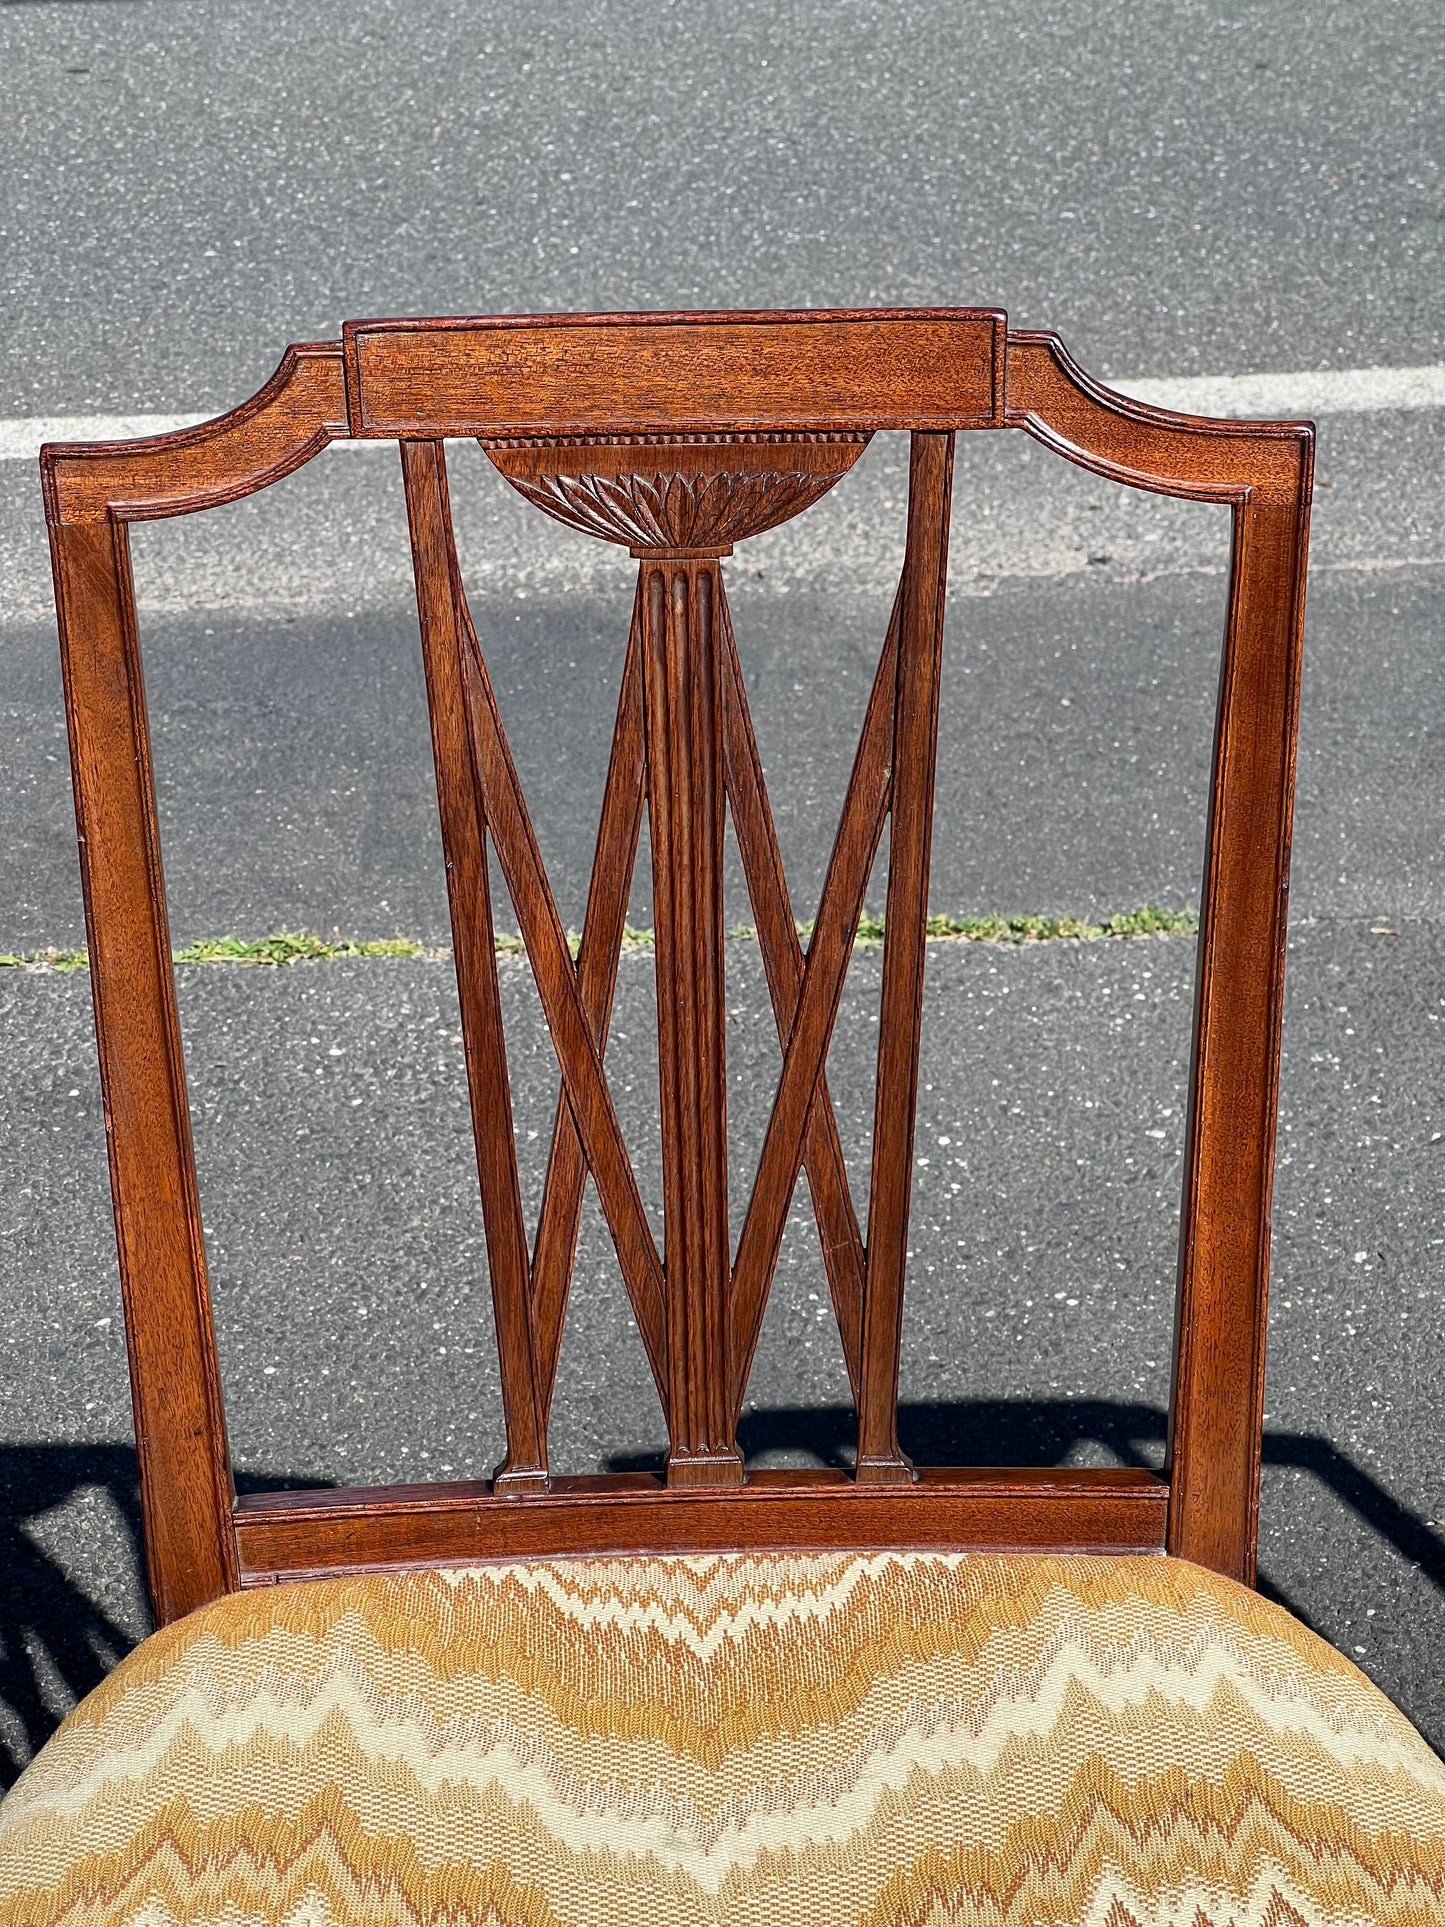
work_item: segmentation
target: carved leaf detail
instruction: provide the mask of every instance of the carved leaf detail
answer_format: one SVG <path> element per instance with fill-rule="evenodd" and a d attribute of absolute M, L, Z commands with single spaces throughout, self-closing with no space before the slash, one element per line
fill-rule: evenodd
<path fill-rule="evenodd" d="M 701 474 L 542 475 L 535 478 L 511 477 L 515 487 L 539 508 L 576 529 L 632 547 L 688 550 L 725 548 L 745 537 L 767 529 L 810 506 L 834 484 L 835 474 L 755 469 L 745 472 L 718 470 Z"/>

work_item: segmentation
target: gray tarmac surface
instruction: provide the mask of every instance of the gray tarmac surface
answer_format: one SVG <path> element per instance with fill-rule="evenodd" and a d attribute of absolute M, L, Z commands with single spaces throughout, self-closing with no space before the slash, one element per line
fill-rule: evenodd
<path fill-rule="evenodd" d="M 458 0 L 375 0 L 321 11 L 310 30 L 264 0 L 102 2 L 0 8 L 9 157 L 0 233 L 13 293 L 0 359 L 8 412 L 220 405 L 253 392 L 286 342 L 331 334 L 342 317 L 598 308 L 1001 301 L 1022 325 L 1058 327 L 1099 373 L 1185 373 L 1436 361 L 1444 354 L 1439 135 L 1445 52 L 1431 0 L 1372 7 L 1333 0 L 1187 0 L 1144 10 L 1062 0 L 955 8 L 929 0 L 792 0 L 785 6 L 694 0 L 469 6 Z"/>
<path fill-rule="evenodd" d="M 947 633 L 931 901 L 942 911 L 1100 915 L 1150 904 L 1196 905 L 1225 577 L 1182 574 L 1112 586 L 1087 578 L 1002 582 L 993 594 L 955 599 Z M 173 934 L 177 940 L 289 928 L 450 941 L 414 609 L 382 611 L 148 618 L 144 632 Z M 1321 573 L 1311 589 L 1292 896 L 1298 916 L 1445 916 L 1438 799 L 1445 788 L 1445 564 L 1402 571 Z M 564 921 L 581 925 L 632 593 L 624 578 L 613 596 L 477 603 L 478 619 Z M 746 578 L 732 596 L 739 646 L 799 916 L 816 904 L 887 615 L 881 598 L 843 602 L 816 589 L 749 596 Z M 0 951 L 84 941 L 54 632 L 34 623 L 7 632 L 13 783 L 0 794 Z M 650 925 L 644 861 L 632 920 Z M 504 894 L 498 895 L 498 925 L 516 928 Z M 737 919 L 749 920 L 734 867 Z"/>
<path fill-rule="evenodd" d="M 183 939 L 294 924 L 439 940 L 447 929 L 404 515 L 395 455 L 338 449 L 245 504 L 131 531 L 175 930 Z M 934 892 L 939 908 L 1100 914 L 1152 900 L 1184 905 L 1198 894 L 1201 799 L 1229 549 L 1226 513 L 1101 484 L 1018 435 L 961 437 L 957 468 Z M 1433 915 L 1445 912 L 1445 872 L 1436 859 L 1445 734 L 1438 610 L 1445 574 L 1445 479 L 1439 410 L 1322 419 L 1293 891 L 1300 915 Z M 901 558 L 906 457 L 898 437 L 882 436 L 819 509 L 746 547 L 729 568 L 730 593 L 775 804 L 801 903 L 816 891 Z M 566 784 L 537 783 L 541 836 L 568 920 L 579 921 L 633 582 L 626 552 L 565 531 L 521 504 L 472 447 L 451 447 L 462 561 L 525 779 L 565 771 Z M 79 943 L 81 918 L 48 562 L 30 465 L 0 463 L 0 760 L 0 951 Z"/>
<path fill-rule="evenodd" d="M 1440 141 L 1445 48 L 1430 4 L 942 7 L 937 1 L 560 7 L 359 0 L 312 23 L 256 0 L 0 0 L 0 249 L 5 260 L 0 415 L 215 411 L 254 391 L 284 347 L 360 314 L 996 299 L 1018 324 L 1056 326 L 1090 370 L 1114 378 L 1419 364 L 1445 359 Z M 1353 1657 L 1444 1747 L 1445 1511 L 1437 1397 L 1445 1298 L 1442 1081 L 1445 486 L 1440 411 L 1327 416 L 1321 423 L 1296 845 L 1262 1537 L 1265 1583 Z M 260 970 L 200 966 L 180 973 L 203 1193 L 240 1483 L 484 1474 L 498 1453 L 496 1374 L 449 962 L 432 957 Z M 907 1443 L 939 1460 L 1156 1459 L 1161 1449 L 1192 943 L 1169 940 L 932 949 L 905 1381 Z M 292 926 L 444 941 L 447 930 L 395 457 L 337 450 L 257 500 L 133 535 L 177 939 Z M 1209 714 L 1225 590 L 1223 515 L 1099 485 L 1009 435 L 960 447 L 933 901 L 946 911 L 1105 912 L 1196 901 Z M 148 1623 L 87 980 L 0 968 L 0 1785 Z M 900 554 L 903 458 L 884 436 L 826 503 L 731 564 L 735 618 L 799 915 L 815 897 Z M 523 774 L 566 920 L 578 922 L 630 593 L 627 558 L 541 524 L 461 449 L 452 458 L 462 555 Z M 81 919 L 45 549 L 32 466 L 0 464 L 0 952 L 78 943 Z M 845 1382 L 803 1193 L 795 1205 L 744 1427 L 755 1460 L 846 1460 Z M 575 1468 L 652 1462 L 661 1426 L 602 1226 L 587 1223 L 555 1414 L 556 1457 Z M 766 1115 L 777 1055 L 755 952 L 738 942 L 729 957 L 734 1154 L 745 1174 Z M 650 959 L 630 954 L 609 1058 L 648 1192 L 657 1192 L 646 1039 Z M 877 953 L 859 953 L 830 1072 L 850 1157 L 865 1156 Z M 521 963 L 505 964 L 523 1153 L 544 1145 L 556 1077 Z"/>

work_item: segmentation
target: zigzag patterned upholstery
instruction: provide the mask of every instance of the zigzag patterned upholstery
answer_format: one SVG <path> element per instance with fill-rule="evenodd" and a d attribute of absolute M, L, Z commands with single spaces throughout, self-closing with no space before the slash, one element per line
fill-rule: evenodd
<path fill-rule="evenodd" d="M 860 1553 L 551 1561 L 282 1585 L 224 1598 L 149 1639 L 81 1706 L 0 1808 L 0 1920 L 32 1927 L 323 1927 L 864 1927 L 1426 1927 L 1445 1918 L 1445 1766 L 1357 1669 L 1285 1613 L 1235 1583 L 1181 1560 L 1046 1555 Z"/>

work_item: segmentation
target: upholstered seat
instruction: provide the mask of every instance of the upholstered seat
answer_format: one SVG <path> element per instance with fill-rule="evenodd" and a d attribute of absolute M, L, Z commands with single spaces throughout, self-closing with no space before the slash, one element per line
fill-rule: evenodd
<path fill-rule="evenodd" d="M 81 1706 L 0 1808 L 0 1920 L 32 1926 L 411 1927 L 412 1923 L 649 1927 L 901 1923 L 1186 1927 L 1422 1927 L 1445 1918 L 1445 1766 L 1357 1669 L 1287 1615 L 1236 1583 L 1181 1560 L 1004 1554 L 832 1553 L 550 1561 L 279 1585 L 225 1598 L 156 1633 Z"/>

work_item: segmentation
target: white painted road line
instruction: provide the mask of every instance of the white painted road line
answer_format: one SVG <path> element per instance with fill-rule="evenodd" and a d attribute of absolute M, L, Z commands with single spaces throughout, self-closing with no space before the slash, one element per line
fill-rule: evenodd
<path fill-rule="evenodd" d="M 123 441 L 171 433 L 213 418 L 195 415 L 88 415 L 0 418 L 0 462 L 35 461 L 44 443 L 78 443 Z M 357 450 L 395 447 L 391 441 L 362 441 L 342 440 L 331 445 L 337 448 Z"/>
<path fill-rule="evenodd" d="M 0 461 L 35 460 L 45 442 L 70 442 L 75 443 L 134 439 L 172 432 L 195 423 L 200 417 L 151 414 L 126 416 L 93 414 L 68 416 L 0 418 Z"/>
<path fill-rule="evenodd" d="M 1238 418 L 1285 419 L 1328 414 L 1445 407 L 1445 364 L 1423 366 L 1203 377 L 1125 378 L 1109 383 L 1118 392 L 1149 404 L 1187 413 Z M 0 418 L 0 461 L 34 461 L 43 443 L 117 441 L 171 432 L 205 419 L 194 415 L 88 415 Z M 340 442 L 337 447 L 356 449 L 391 447 L 388 442 Z"/>
<path fill-rule="evenodd" d="M 1267 419 L 1290 419 L 1332 414 L 1445 407 L 1445 365 L 1424 366 L 1207 377 L 1123 380 L 1110 384 L 1120 392 L 1151 405 L 1199 415 Z"/>

